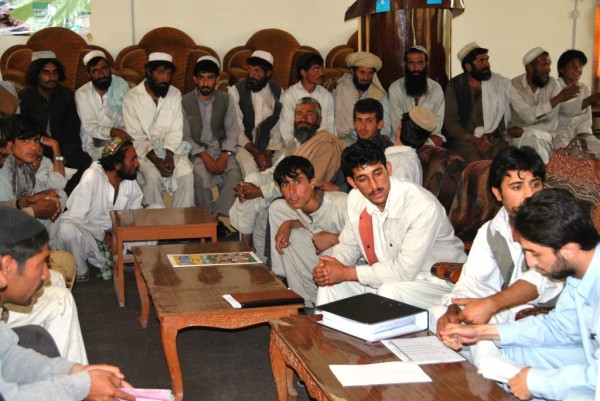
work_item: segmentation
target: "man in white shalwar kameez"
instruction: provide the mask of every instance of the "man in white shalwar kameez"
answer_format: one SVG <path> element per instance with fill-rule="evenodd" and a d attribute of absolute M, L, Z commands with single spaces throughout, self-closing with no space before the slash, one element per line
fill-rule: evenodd
<path fill-rule="evenodd" d="M 169 54 L 163 53 L 151 53 L 145 68 L 146 79 L 127 93 L 123 100 L 123 113 L 127 131 L 134 140 L 134 146 L 139 158 L 140 167 L 138 179 L 144 195 L 144 204 L 164 206 L 163 191 L 173 196 L 172 207 L 191 207 L 194 203 L 194 191 L 193 168 L 188 156 L 191 146 L 183 140 L 183 116 L 180 90 L 170 85 L 175 67 Z"/>
<path fill-rule="evenodd" d="M 104 149 L 102 158 L 90 166 L 83 175 L 78 185 L 73 191 L 67 202 L 67 210 L 60 219 L 58 233 L 58 248 L 68 250 L 75 257 L 77 265 L 77 277 L 79 281 L 86 281 L 89 273 L 86 261 L 101 269 L 101 278 L 110 279 L 112 264 L 107 251 L 112 244 L 110 211 L 138 209 L 142 208 L 142 192 L 136 180 L 139 164 L 135 150 L 131 142 L 115 138 Z"/>
<path fill-rule="evenodd" d="M 92 50 L 83 57 L 83 63 L 86 68 L 86 73 L 90 81 L 75 91 L 75 100 L 78 114 L 81 121 L 81 133 L 83 148 L 91 157 L 94 162 L 101 157 L 103 147 L 114 137 L 119 137 L 124 140 L 133 140 L 125 130 L 125 125 L 122 108 L 123 98 L 129 87 L 128 83 L 122 78 L 111 74 L 111 69 L 105 54 L 99 50 Z"/>

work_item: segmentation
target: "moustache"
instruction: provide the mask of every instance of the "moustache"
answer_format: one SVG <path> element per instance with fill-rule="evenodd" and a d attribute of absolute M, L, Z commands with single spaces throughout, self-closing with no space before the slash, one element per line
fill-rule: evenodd
<path fill-rule="evenodd" d="M 378 188 L 376 189 L 375 189 L 369 193 L 369 196 L 373 196 L 378 194 L 382 192 L 383 192 L 383 188 Z"/>

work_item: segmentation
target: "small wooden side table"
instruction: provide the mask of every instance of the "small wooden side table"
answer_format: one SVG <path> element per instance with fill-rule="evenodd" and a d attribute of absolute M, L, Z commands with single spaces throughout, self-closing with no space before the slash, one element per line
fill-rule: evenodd
<path fill-rule="evenodd" d="M 113 228 L 113 275 L 114 285 L 120 307 L 124 307 L 125 303 L 124 286 L 124 267 L 123 242 L 198 238 L 202 241 L 208 237 L 213 242 L 217 242 L 217 224 L 206 209 L 194 207 L 188 208 L 142 209 L 134 210 L 114 211 L 110 212 Z"/>

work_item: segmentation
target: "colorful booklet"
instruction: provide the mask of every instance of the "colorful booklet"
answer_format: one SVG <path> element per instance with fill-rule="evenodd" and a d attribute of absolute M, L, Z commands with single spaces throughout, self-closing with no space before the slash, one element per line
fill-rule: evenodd
<path fill-rule="evenodd" d="M 120 388 L 125 392 L 135 397 L 137 401 L 173 401 L 174 397 L 170 389 L 148 389 L 126 388 Z M 122 401 L 122 399 L 118 398 L 116 399 Z"/>
<path fill-rule="evenodd" d="M 228 253 L 216 253 L 194 254 L 172 254 L 166 255 L 174 268 L 187 267 L 208 266 L 229 265 L 252 264 L 259 264 L 263 263 L 254 252 L 232 252 Z"/>

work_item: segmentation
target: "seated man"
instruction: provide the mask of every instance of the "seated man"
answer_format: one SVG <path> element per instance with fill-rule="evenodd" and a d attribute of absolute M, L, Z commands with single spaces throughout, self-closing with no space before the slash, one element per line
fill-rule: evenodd
<path fill-rule="evenodd" d="M 419 149 L 423 146 L 435 129 L 436 125 L 436 119 L 433 113 L 428 109 L 422 106 L 417 106 L 403 115 L 396 131 L 394 146 L 391 146 L 385 149 L 385 155 L 392 168 L 392 176 L 403 179 L 422 185 L 423 178 L 422 165 L 417 153 Z"/>
<path fill-rule="evenodd" d="M 298 82 L 284 91 L 281 97 L 282 108 L 279 127 L 282 139 L 285 145 L 294 139 L 293 132 L 295 105 L 300 98 L 309 96 L 315 98 L 321 106 L 323 116 L 320 129 L 333 133 L 335 133 L 334 112 L 335 111 L 333 97 L 331 93 L 322 86 L 324 74 L 323 68 L 324 60 L 319 54 L 309 52 L 305 52 L 298 58 L 297 65 L 297 76 Z"/>
<path fill-rule="evenodd" d="M 318 101 L 311 97 L 304 97 L 297 102 L 296 107 L 294 129 L 294 140 L 285 150 L 286 155 L 292 154 L 305 157 L 313 164 L 315 171 L 315 179 L 318 186 L 328 182 L 338 173 L 343 145 L 337 137 L 326 131 L 318 131 L 321 120 L 321 110 Z M 273 167 L 265 171 L 251 174 L 235 188 L 237 197 L 230 211 L 231 224 L 240 232 L 242 241 L 255 249 L 261 259 L 266 261 L 265 249 L 266 222 L 268 214 L 268 206 L 272 200 L 281 195 L 273 180 Z M 278 274 L 283 275 L 283 271 L 273 270 Z"/>
<path fill-rule="evenodd" d="M 133 144 L 129 141 L 124 141 L 117 137 L 105 145 L 100 160 L 92 164 L 83 175 L 79 185 L 74 189 L 67 203 L 67 210 L 59 220 L 56 248 L 67 250 L 74 255 L 77 263 L 77 281 L 87 281 L 89 277 L 87 261 L 100 269 L 99 277 L 107 280 L 112 278 L 112 257 L 111 253 L 112 239 L 112 224 L 109 213 L 113 210 L 141 209 L 143 194 L 136 180 L 139 164 Z"/>
<path fill-rule="evenodd" d="M 391 142 L 388 136 L 381 135 L 381 131 L 384 126 L 384 116 L 385 114 L 383 106 L 378 100 L 369 98 L 359 100 L 354 104 L 353 111 L 353 125 L 356 136 L 356 141 L 371 141 L 382 149 L 392 145 L 392 140 Z"/>
<path fill-rule="evenodd" d="M 118 137 L 124 140 L 133 140 L 125 130 L 122 107 L 124 94 L 130 89 L 128 83 L 122 78 L 111 73 L 111 68 L 105 54 L 99 50 L 92 50 L 86 54 L 82 61 L 86 69 L 86 73 L 90 81 L 75 91 L 75 100 L 78 114 L 81 120 L 81 133 L 84 150 L 91 156 L 93 161 L 98 160 L 101 156 L 103 148 L 112 138 Z"/>
<path fill-rule="evenodd" d="M 560 86 L 564 88 L 573 85 L 580 87 L 581 91 L 577 97 L 568 102 L 581 103 L 581 112 L 578 116 L 572 117 L 563 116 L 559 114 L 557 134 L 554 138 L 553 145 L 555 149 L 565 147 L 577 136 L 584 136 L 589 151 L 594 154 L 598 158 L 600 158 L 600 140 L 593 135 L 592 126 L 592 106 L 600 101 L 600 93 L 590 94 L 589 88 L 583 83 L 580 80 L 583 68 L 587 62 L 587 58 L 584 53 L 578 50 L 571 49 L 564 52 L 559 58 L 557 64 L 557 68 L 559 76 L 558 81 Z"/>
<path fill-rule="evenodd" d="M 269 219 L 271 238 L 271 252 L 273 271 L 284 270 L 289 287 L 305 299 L 305 308 L 313 308 L 316 301 L 317 287 L 312 278 L 312 269 L 318 261 L 318 255 L 330 255 L 332 245 L 338 244 L 338 237 L 347 219 L 347 193 L 332 191 L 324 192 L 316 186 L 313 166 L 306 158 L 299 156 L 287 156 L 276 167 L 272 177 L 278 185 L 284 199 L 274 200 L 269 207 Z"/>
<path fill-rule="evenodd" d="M 184 115 L 183 139 L 191 145 L 191 159 L 194 167 L 195 205 L 209 210 L 213 219 L 218 222 L 217 231 L 219 237 L 225 237 L 232 234 L 218 218 L 221 214 L 227 216 L 235 198 L 233 187 L 241 180 L 241 172 L 235 156 L 240 132 L 233 98 L 225 93 L 216 89 L 220 66 L 218 60 L 210 55 L 199 58 L 194 68 L 194 74 L 193 78 L 196 88 L 182 97 L 182 104 Z M 218 198 L 214 202 L 212 188 L 216 185 L 219 191 Z"/>
<path fill-rule="evenodd" d="M 440 303 L 442 295 L 450 293 L 451 284 L 431 275 L 430 268 L 437 261 L 465 262 L 466 258 L 462 242 L 456 237 L 443 207 L 435 197 L 425 189 L 411 182 L 390 177 L 392 170 L 381 149 L 369 141 L 361 141 L 345 149 L 342 158 L 342 169 L 350 185 L 354 188 L 348 196 L 348 219 L 331 256 L 322 256 L 313 271 L 313 277 L 318 286 L 317 305 L 368 292 L 377 294 L 423 308 L 427 308 Z M 361 256 L 366 260 L 367 264 L 355 265 Z"/>
<path fill-rule="evenodd" d="M 557 296 L 563 288 L 562 283 L 549 280 L 533 267 L 527 272 L 521 246 L 513 237 L 508 214 L 515 212 L 524 201 L 541 190 L 546 175 L 543 162 L 534 150 L 528 147 L 517 148 L 509 146 L 499 153 L 492 162 L 489 172 L 488 186 L 503 206 L 493 219 L 483 225 L 476 236 L 466 262 L 463 267 L 460 278 L 449 295 L 443 295 L 443 304 L 430 309 L 430 330 L 444 330 L 450 324 L 464 322 L 472 324 L 480 324 L 490 322 L 497 323 L 513 321 L 517 312 L 534 304 L 547 302 Z M 493 342 L 483 341 L 466 348 L 466 357 L 478 365 L 482 357 L 501 353 Z"/>
<path fill-rule="evenodd" d="M 575 84 L 561 88 L 557 80 L 550 77 L 551 61 L 549 54 L 543 48 L 537 47 L 528 52 L 523 58 L 523 62 L 526 72 L 512 80 L 512 87 L 510 93 L 510 102 L 512 117 L 508 126 L 509 144 L 516 146 L 530 146 L 539 154 L 546 165 L 549 161 L 553 146 L 553 139 L 557 132 L 559 113 L 570 118 L 581 114 L 582 104 L 577 101 L 570 102 L 568 101 L 577 98 L 582 88 Z"/>
<path fill-rule="evenodd" d="M 131 387 L 124 379 L 123 375 L 117 367 L 106 365 L 82 365 L 59 357 L 49 358 L 30 349 L 25 349 L 18 345 L 19 336 L 2 321 L 0 325 L 0 392 L 6 401 L 29 401 L 50 400 L 71 401 L 121 398 L 128 401 L 135 401 L 133 397 L 118 388 Z M 49 258 L 48 241 L 48 233 L 40 222 L 21 211 L 11 208 L 0 208 L 0 220 L 3 226 L 0 235 L 0 307 L 7 303 L 22 304 L 30 303 L 35 293 L 49 277 L 47 262 Z M 24 333 L 27 328 L 21 328 L 19 332 Z"/>
<path fill-rule="evenodd" d="M 273 69 L 273 56 L 268 52 L 256 49 L 247 60 L 248 68 L 248 77 L 229 88 L 229 93 L 235 102 L 240 134 L 236 156 L 241 169 L 243 179 L 253 172 L 263 171 L 271 167 L 277 158 L 276 153 L 282 150 L 282 142 L 279 127 L 279 122 L 282 105 L 280 101 L 282 88 L 271 80 Z"/>
<path fill-rule="evenodd" d="M 18 199 L 16 205 L 20 208 L 33 207 L 35 216 L 39 218 L 48 229 L 52 240 L 54 240 L 56 229 L 55 220 L 66 204 L 66 194 L 62 189 L 45 187 L 49 183 L 35 180 L 36 172 L 34 165 L 37 161 L 39 147 L 42 142 L 42 130 L 35 118 L 20 114 L 11 117 L 6 128 L 6 135 L 12 154 L 7 157 L 3 167 L 0 171 L 0 200 L 5 201 Z M 54 159 L 55 165 L 63 163 L 58 147 L 53 145 Z M 43 195 L 35 195 L 42 192 Z M 46 197 L 52 198 L 46 201 Z M 42 202 L 39 206 L 36 202 Z"/>
<path fill-rule="evenodd" d="M 483 340 L 495 340 L 501 347 L 501 354 L 524 367 L 517 374 L 508 380 L 508 386 L 511 392 L 521 400 L 538 399 L 579 401 L 595 399 L 598 373 L 598 340 L 596 336 L 600 329 L 600 316 L 598 312 L 600 304 L 600 236 L 595 228 L 588 209 L 565 190 L 546 189 L 527 199 L 512 217 L 513 227 L 524 252 L 527 266 L 535 266 L 542 274 L 555 279 L 566 279 L 565 288 L 559 297 L 554 310 L 546 315 L 525 318 L 515 322 L 479 325 L 449 324 L 440 334 L 446 343 L 455 349 Z"/>
<path fill-rule="evenodd" d="M 344 74 L 339 80 L 333 94 L 335 105 L 335 122 L 337 135 L 347 146 L 357 141 L 357 133 L 353 124 L 353 115 L 351 111 L 358 100 L 370 98 L 379 101 L 382 105 L 384 111 L 383 116 L 383 126 L 379 128 L 383 136 L 393 141 L 393 132 L 391 128 L 388 96 L 377 76 L 376 72 L 382 68 L 382 62 L 379 57 L 371 53 L 361 51 L 353 53 L 347 56 L 345 62 L 352 72 Z"/>
<path fill-rule="evenodd" d="M 175 68 L 170 54 L 156 52 L 149 55 L 149 60 L 145 66 L 145 80 L 125 94 L 123 101 L 124 118 L 127 131 L 132 137 L 135 150 L 139 158 L 139 180 L 143 193 L 145 204 L 164 207 L 163 191 L 173 196 L 172 207 L 189 207 L 193 205 L 193 191 L 194 187 L 191 161 L 187 157 L 191 146 L 183 140 L 183 116 L 180 91 L 170 84 Z"/>

